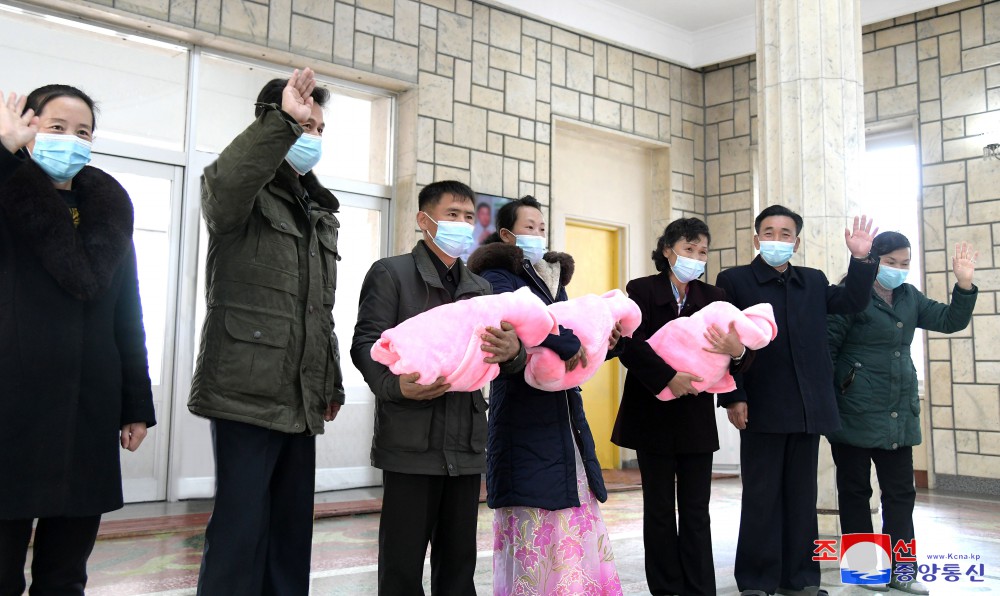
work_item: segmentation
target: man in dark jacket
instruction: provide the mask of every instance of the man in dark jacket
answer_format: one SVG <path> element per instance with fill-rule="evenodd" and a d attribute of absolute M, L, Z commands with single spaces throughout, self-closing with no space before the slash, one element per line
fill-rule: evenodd
<path fill-rule="evenodd" d="M 831 285 L 821 270 L 790 265 L 789 260 L 799 246 L 803 221 L 801 216 L 778 204 L 765 209 L 756 217 L 754 244 L 761 254 L 750 264 L 720 272 L 716 285 L 725 291 L 729 301 L 741 309 L 760 303 L 772 304 L 778 328 L 777 339 L 756 353 L 751 370 L 735 375 L 737 390 L 719 396 L 719 405 L 727 408 L 730 421 L 741 431 L 742 510 L 735 566 L 736 584 L 744 595 L 789 594 L 821 594 L 819 563 L 812 560 L 818 529 L 816 506 L 819 435 L 835 431 L 840 425 L 833 385 L 833 373 L 826 337 L 826 315 L 857 313 L 867 306 L 877 268 L 876 261 L 868 256 L 873 236 L 870 220 L 854 218 L 853 232 L 845 230 L 846 243 L 852 255 L 845 286 Z"/>
<path fill-rule="evenodd" d="M 338 201 L 310 172 L 319 160 L 324 121 L 322 107 L 330 94 L 316 85 L 311 69 L 269 82 L 259 94 L 255 121 L 205 170 L 202 207 L 209 234 L 206 280 L 207 312 L 188 409 L 211 420 L 216 462 L 217 491 L 214 511 L 207 528 L 198 594 L 307 594 L 309 583 L 315 463 L 315 438 L 336 415 L 344 400 L 337 343 L 332 318 L 337 259 Z"/>
<path fill-rule="evenodd" d="M 372 465 L 383 470 L 383 503 L 379 535 L 379 594 L 383 596 L 422 594 L 423 560 L 430 540 L 432 593 L 451 596 L 475 595 L 476 527 L 487 434 L 486 403 L 481 392 L 451 392 L 443 379 L 420 379 L 417 373 L 399 376 L 371 358 L 370 349 L 384 331 L 422 312 L 461 299 L 490 294 L 490 283 L 471 273 L 459 257 L 471 246 L 475 207 L 473 190 L 458 181 L 443 181 L 430 184 L 420 191 L 417 223 L 424 236 L 409 254 L 382 259 L 373 264 L 361 288 L 358 318 L 351 350 L 352 359 L 376 397 L 375 424 L 371 455 Z M 488 327 L 483 346 L 485 362 L 499 363 L 504 374 L 523 369 L 527 356 L 511 326 L 504 322 L 501 329 Z"/>

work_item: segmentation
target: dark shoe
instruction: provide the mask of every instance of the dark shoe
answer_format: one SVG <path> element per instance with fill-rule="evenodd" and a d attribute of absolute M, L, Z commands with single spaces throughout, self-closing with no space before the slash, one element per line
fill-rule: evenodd
<path fill-rule="evenodd" d="M 904 582 L 898 581 L 894 576 L 889 585 L 890 588 L 912 594 L 925 595 L 929 595 L 930 593 L 929 589 L 920 582 L 915 580 Z"/>
<path fill-rule="evenodd" d="M 818 586 L 807 586 L 807 587 L 800 589 L 785 588 L 779 587 L 777 594 L 785 596 L 829 596 L 828 592 Z"/>
<path fill-rule="evenodd" d="M 754 590 L 750 589 L 741 591 L 740 596 L 770 596 L 768 592 L 761 590 Z"/>

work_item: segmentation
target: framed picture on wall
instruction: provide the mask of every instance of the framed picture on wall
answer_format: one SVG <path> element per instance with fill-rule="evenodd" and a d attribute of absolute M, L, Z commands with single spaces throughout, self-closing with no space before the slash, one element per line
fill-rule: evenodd
<path fill-rule="evenodd" d="M 474 223 L 473 239 L 474 241 L 472 248 L 465 254 L 461 255 L 463 260 L 467 261 L 469 256 L 491 235 L 497 231 L 495 224 L 498 210 L 505 204 L 511 200 L 509 199 L 492 195 L 476 193 L 476 213 Z"/>

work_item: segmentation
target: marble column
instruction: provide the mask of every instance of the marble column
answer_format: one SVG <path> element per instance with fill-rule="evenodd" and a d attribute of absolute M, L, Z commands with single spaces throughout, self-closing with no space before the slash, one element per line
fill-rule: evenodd
<path fill-rule="evenodd" d="M 864 132 L 860 0 L 757 0 L 757 65 L 761 207 L 779 203 L 801 214 L 804 220 L 800 249 L 792 263 L 822 269 L 834 283 L 846 273 L 849 256 L 842 232 L 849 217 L 860 212 L 855 200 L 860 182 Z M 825 535 L 839 534 L 835 474 L 829 446 L 823 439 L 820 452 L 818 505 L 820 533 Z"/>
<path fill-rule="evenodd" d="M 418 209 L 417 158 L 421 138 L 418 132 L 418 109 L 419 95 L 417 90 L 411 90 L 401 94 L 397 100 L 397 126 L 398 134 L 395 149 L 395 158 L 396 164 L 394 177 L 395 193 L 390 205 L 391 210 L 390 251 L 391 256 L 409 253 L 421 235 L 415 220 Z M 425 180 L 422 184 L 427 184 L 431 180 Z M 382 166 L 371 163 L 375 167 Z"/>

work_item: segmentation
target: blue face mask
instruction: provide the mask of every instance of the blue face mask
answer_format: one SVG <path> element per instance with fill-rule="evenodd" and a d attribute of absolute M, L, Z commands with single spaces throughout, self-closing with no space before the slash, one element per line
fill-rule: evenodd
<path fill-rule="evenodd" d="M 433 242 L 446 254 L 453 258 L 458 258 L 472 248 L 474 243 L 473 232 L 474 228 L 472 224 L 455 221 L 436 221 L 424 212 L 431 221 L 437 224 L 437 231 L 432 238 Z"/>
<path fill-rule="evenodd" d="M 74 135 L 62 134 L 38 133 L 35 137 L 34 145 L 31 151 L 31 156 L 38 166 L 53 180 L 58 183 L 66 182 L 73 178 L 91 160 L 91 143 Z"/>
<path fill-rule="evenodd" d="M 304 175 L 313 169 L 320 161 L 322 154 L 322 139 L 320 136 L 303 133 L 289 150 L 285 159 L 299 175 Z"/>
<path fill-rule="evenodd" d="M 887 266 L 883 264 L 879 266 L 877 277 L 878 283 L 888 290 L 893 290 L 903 284 L 907 277 L 909 271 L 905 269 L 899 269 Z"/>
<path fill-rule="evenodd" d="M 688 283 L 698 278 L 704 273 L 706 264 L 702 261 L 681 256 L 676 254 L 676 262 L 671 266 L 671 270 L 681 283 Z"/>
<path fill-rule="evenodd" d="M 543 236 L 527 235 L 515 235 L 516 246 L 522 250 L 526 259 L 533 265 L 542 260 L 545 253 L 545 239 Z"/>
<path fill-rule="evenodd" d="M 776 241 L 760 241 L 760 255 L 767 264 L 773 267 L 779 267 L 787 263 L 791 258 L 794 253 L 795 243 Z"/>

